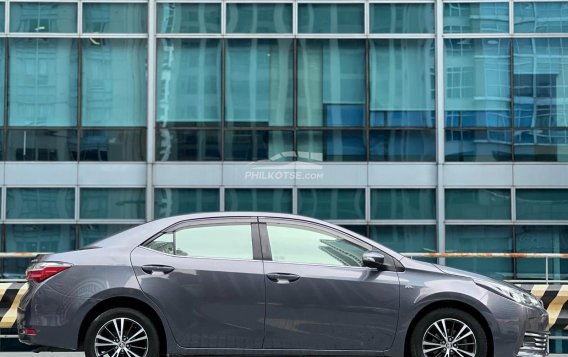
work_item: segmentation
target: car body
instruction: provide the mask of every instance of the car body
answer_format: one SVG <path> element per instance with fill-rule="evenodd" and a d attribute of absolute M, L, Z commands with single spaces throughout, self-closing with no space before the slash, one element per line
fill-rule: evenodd
<path fill-rule="evenodd" d="M 133 329 L 158 334 L 160 355 L 301 355 L 438 356 L 448 341 L 449 356 L 461 357 L 449 341 L 464 325 L 473 332 L 466 339 L 474 339 L 468 356 L 546 356 L 548 316 L 539 300 L 516 288 L 479 275 L 407 258 L 371 240 L 341 227 L 311 218 L 284 214 L 249 212 L 225 212 L 179 216 L 152 221 L 98 242 L 81 250 L 40 257 L 28 272 L 30 286 L 18 309 L 17 323 L 20 341 L 31 345 L 70 350 L 86 350 L 88 356 L 150 356 L 158 353 L 149 349 L 133 354 L 120 341 L 123 335 L 116 323 L 130 323 Z M 113 330 L 116 326 L 116 341 L 100 343 L 112 347 L 107 354 L 93 345 L 100 338 L 113 340 L 104 329 Z M 109 319 L 105 312 L 128 309 L 129 319 Z M 124 331 L 124 341 L 134 339 Z M 441 325 L 447 335 L 436 332 Z M 431 344 L 436 352 L 426 352 Z"/>

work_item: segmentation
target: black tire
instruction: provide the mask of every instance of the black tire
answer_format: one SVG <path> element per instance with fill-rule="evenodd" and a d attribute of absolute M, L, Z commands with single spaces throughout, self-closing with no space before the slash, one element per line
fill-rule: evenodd
<path fill-rule="evenodd" d="M 475 353 L 475 357 L 487 357 L 488 353 L 488 342 L 486 334 L 483 328 L 477 319 L 465 311 L 453 308 L 441 308 L 428 313 L 420 319 L 413 329 L 410 342 L 410 357 L 432 357 L 439 356 L 444 357 L 447 348 L 453 349 L 458 348 L 462 351 L 466 351 L 470 353 Z M 444 338 L 442 332 L 437 328 L 439 327 L 443 332 L 445 324 L 447 333 L 448 339 Z M 451 351 L 450 357 L 461 357 L 458 353 Z M 468 327 L 462 331 L 464 325 Z M 459 341 L 455 343 L 457 337 Z M 463 335 L 469 335 L 464 338 Z M 423 341 L 425 344 L 423 348 Z"/>
<path fill-rule="evenodd" d="M 86 357 L 97 357 L 104 353 L 105 349 L 109 349 L 108 355 L 112 356 L 116 350 L 126 349 L 117 355 L 120 357 L 130 357 L 126 350 L 130 349 L 141 357 L 156 357 L 160 355 L 160 344 L 158 332 L 149 318 L 137 310 L 126 308 L 116 308 L 104 312 L 97 317 L 90 325 L 86 333 L 84 344 L 84 348 Z M 111 340 L 117 345 L 101 346 L 95 346 L 95 342 L 110 344 L 106 340 Z M 112 336 L 119 335 L 122 330 L 123 340 L 120 344 Z M 128 344 L 124 343 L 129 340 L 133 342 Z M 100 349 L 97 356 L 96 348 Z M 116 322 L 117 332 L 115 328 L 114 322 Z M 143 345 L 147 341 L 146 347 Z"/>

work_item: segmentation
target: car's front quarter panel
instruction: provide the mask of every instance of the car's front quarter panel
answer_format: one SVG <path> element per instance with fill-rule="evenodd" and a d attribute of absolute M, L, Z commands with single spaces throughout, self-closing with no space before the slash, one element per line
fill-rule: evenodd
<path fill-rule="evenodd" d="M 547 330 L 548 318 L 544 309 L 540 308 L 529 308 L 488 290 L 478 285 L 470 278 L 446 274 L 435 270 L 407 268 L 404 272 L 399 274 L 401 287 L 400 320 L 395 343 L 392 350 L 387 352 L 386 356 L 404 356 L 405 343 L 416 317 L 429 310 L 433 307 L 465 307 L 481 315 L 490 331 L 493 342 L 494 357 L 508 356 L 515 357 L 523 343 L 524 332 L 534 332 Z"/>

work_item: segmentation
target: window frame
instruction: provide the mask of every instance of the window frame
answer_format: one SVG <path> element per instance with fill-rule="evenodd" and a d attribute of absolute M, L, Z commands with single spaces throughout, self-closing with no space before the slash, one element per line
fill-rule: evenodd
<path fill-rule="evenodd" d="M 190 259 L 201 259 L 239 261 L 262 261 L 261 243 L 257 217 L 227 217 L 229 218 L 206 219 L 194 219 L 187 221 L 178 222 L 154 235 L 139 245 L 141 247 L 156 253 L 172 257 Z M 230 225 L 245 225 L 248 223 L 251 228 L 251 233 L 252 259 L 241 259 L 222 257 L 185 256 L 161 252 L 148 247 L 148 245 L 160 237 L 166 234 L 174 234 L 174 238 L 176 232 L 187 229 L 203 227 Z"/>
<path fill-rule="evenodd" d="M 358 267 L 356 266 L 330 265 L 313 263 L 302 263 L 282 261 L 273 261 L 272 256 L 269 236 L 267 226 L 270 224 L 291 226 L 300 229 L 311 230 L 336 237 L 340 239 L 344 239 L 351 243 L 367 250 L 372 250 L 377 251 L 385 256 L 385 264 L 390 268 L 384 270 L 391 270 L 395 271 L 397 268 L 396 260 L 387 253 L 372 245 L 344 232 L 319 224 L 313 222 L 301 221 L 295 219 L 277 218 L 259 218 L 260 241 L 262 245 L 263 260 L 266 262 L 271 262 L 279 264 L 302 265 L 321 267 L 327 267 L 343 269 L 362 269 L 366 270 L 370 268 L 363 266 Z"/>

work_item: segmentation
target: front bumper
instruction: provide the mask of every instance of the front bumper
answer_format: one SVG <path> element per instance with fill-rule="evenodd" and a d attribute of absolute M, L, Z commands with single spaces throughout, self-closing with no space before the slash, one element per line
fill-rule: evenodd
<path fill-rule="evenodd" d="M 523 344 L 518 352 L 517 357 L 537 357 L 548 356 L 548 352 L 549 332 L 526 332 L 524 335 Z"/>

